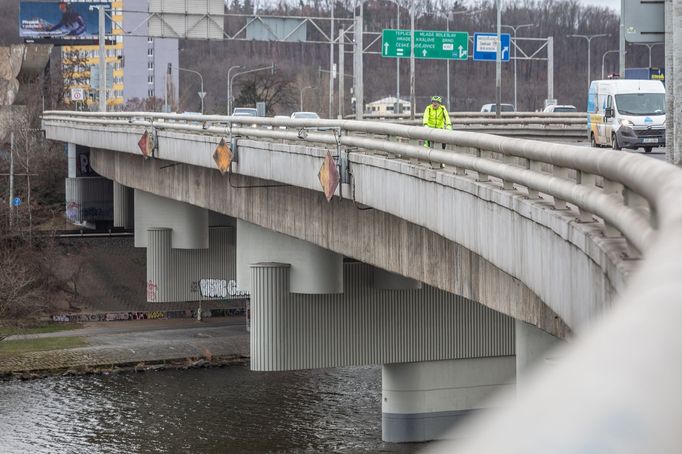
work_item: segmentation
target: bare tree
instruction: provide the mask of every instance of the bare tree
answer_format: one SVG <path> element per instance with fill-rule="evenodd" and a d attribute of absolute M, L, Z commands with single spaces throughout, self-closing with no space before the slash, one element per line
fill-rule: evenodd
<path fill-rule="evenodd" d="M 267 113 L 271 114 L 279 109 L 288 109 L 296 105 L 296 97 L 293 83 L 287 74 L 280 72 L 273 73 L 275 74 L 267 73 L 264 75 L 258 75 L 242 83 L 240 92 L 235 101 L 235 106 L 253 106 L 258 102 L 266 102 Z"/>

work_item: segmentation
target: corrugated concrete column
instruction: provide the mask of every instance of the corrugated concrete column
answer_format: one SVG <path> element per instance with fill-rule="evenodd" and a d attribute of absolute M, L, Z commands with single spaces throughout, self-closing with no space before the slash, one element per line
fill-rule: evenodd
<path fill-rule="evenodd" d="M 76 178 L 77 174 L 77 164 L 76 143 L 67 143 L 68 163 L 68 178 Z"/>
<path fill-rule="evenodd" d="M 148 229 L 147 264 L 147 302 L 175 302 L 209 300 L 224 300 L 232 298 L 243 298 L 243 294 L 233 294 L 235 274 L 235 262 L 234 227 L 218 226 L 209 228 L 209 249 L 176 249 L 171 247 L 172 230 L 167 228 L 152 228 Z"/>
<path fill-rule="evenodd" d="M 438 439 L 448 430 L 474 412 L 484 408 L 489 396 L 514 386 L 515 362 L 513 356 L 395 364 L 385 364 L 382 368 L 382 440 L 389 442 L 419 442 Z"/>
<path fill-rule="evenodd" d="M 251 290 L 253 326 L 259 326 L 251 331 L 251 352 L 258 352 L 258 361 L 251 361 L 255 370 L 287 370 L 471 358 L 514 355 L 514 324 L 512 319 L 472 301 L 426 285 L 420 290 L 386 290 L 374 288 L 372 281 L 372 266 L 360 263 L 345 263 L 344 292 L 340 294 L 313 295 L 291 293 L 287 282 L 275 281 L 276 285 L 267 281 L 269 269 L 261 265 L 251 268 L 253 282 Z M 285 267 L 288 274 L 293 268 Z"/>
<path fill-rule="evenodd" d="M 115 181 L 113 183 L 113 201 L 114 217 L 113 226 L 127 229 L 131 229 L 134 224 L 134 209 L 133 205 L 134 199 L 134 190 Z"/>
<path fill-rule="evenodd" d="M 237 284 L 241 290 L 250 291 L 251 287 L 249 264 L 267 262 L 289 263 L 291 267 L 290 276 L 290 289 L 292 293 L 311 294 L 330 294 L 343 292 L 343 256 L 322 248 L 311 243 L 269 230 L 241 220 L 237 220 Z"/>
<path fill-rule="evenodd" d="M 147 302 L 169 302 L 169 293 L 168 291 L 170 282 L 173 278 L 172 274 L 173 266 L 171 242 L 172 230 L 167 228 L 149 228 L 148 233 L 147 260 L 147 280 L 146 284 Z"/>
<path fill-rule="evenodd" d="M 147 230 L 152 227 L 163 228 L 168 228 L 172 230 L 171 241 L 171 247 L 178 249 L 204 249 L 209 247 L 208 222 L 208 209 L 162 197 L 143 191 L 135 189 L 134 193 L 135 233 L 135 247 L 147 247 Z"/>
<path fill-rule="evenodd" d="M 290 325 L 289 320 L 297 315 L 289 311 L 286 305 L 289 294 L 289 286 L 291 265 L 282 263 L 259 263 L 250 265 L 252 290 L 251 303 L 251 325 L 250 333 L 251 355 L 251 369 L 255 371 L 266 371 L 281 370 L 285 368 L 286 360 L 286 350 L 291 338 L 289 333 Z"/>
<path fill-rule="evenodd" d="M 395 290 L 418 289 L 422 289 L 422 283 L 416 280 L 412 279 L 375 267 L 373 270 L 373 279 L 374 287 L 380 289 Z"/>
<path fill-rule="evenodd" d="M 557 360 L 556 352 L 556 348 L 564 344 L 564 341 L 541 330 L 534 326 L 516 319 L 515 323 L 516 337 L 516 362 L 517 392 L 522 394 L 525 381 L 534 368 L 549 364 Z"/>
<path fill-rule="evenodd" d="M 85 221 L 111 221 L 113 217 L 113 204 L 112 181 L 102 177 L 77 177 L 75 178 L 65 178 L 65 184 L 66 212 L 67 218 L 73 222 L 81 223 Z"/>

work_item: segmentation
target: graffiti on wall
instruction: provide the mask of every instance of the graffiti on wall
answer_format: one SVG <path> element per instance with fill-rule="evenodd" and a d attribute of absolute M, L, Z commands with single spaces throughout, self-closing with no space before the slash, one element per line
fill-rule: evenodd
<path fill-rule="evenodd" d="M 52 320 L 56 322 L 88 322 L 111 321 L 140 320 L 170 319 L 181 318 L 196 318 L 196 310 L 191 310 L 154 311 L 120 312 L 96 313 L 68 314 L 53 315 Z M 202 317 L 220 317 L 245 316 L 245 307 L 234 307 L 236 308 L 212 309 L 202 310 Z"/>
<path fill-rule="evenodd" d="M 154 281 L 150 280 L 149 280 L 147 284 L 147 301 L 151 302 L 156 301 L 157 297 L 158 286 Z"/>
<path fill-rule="evenodd" d="M 201 296 L 205 297 L 216 298 L 227 298 L 227 281 L 223 279 L 201 279 L 199 283 L 200 291 Z"/>
<path fill-rule="evenodd" d="M 195 288 L 198 287 L 199 290 L 202 297 L 213 298 L 241 297 L 249 296 L 248 292 L 239 289 L 235 280 L 215 279 L 201 279 L 197 285 L 194 281 L 192 284 L 192 291 L 196 291 Z"/>
<path fill-rule="evenodd" d="M 78 202 L 70 201 L 72 202 L 67 202 L 66 209 L 66 215 L 68 219 L 72 221 L 76 221 L 80 218 L 79 214 L 80 212 L 81 206 Z"/>

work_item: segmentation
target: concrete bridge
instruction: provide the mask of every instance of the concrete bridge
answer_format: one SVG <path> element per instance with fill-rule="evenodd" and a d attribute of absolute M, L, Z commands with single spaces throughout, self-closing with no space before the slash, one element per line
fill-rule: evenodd
<path fill-rule="evenodd" d="M 681 271 L 675 252 L 682 252 L 682 172 L 672 166 L 637 155 L 457 131 L 453 132 L 377 122 L 248 118 L 239 118 L 167 114 L 46 112 L 42 123 L 48 138 L 68 143 L 73 164 L 77 146 L 87 147 L 90 163 L 100 176 L 113 181 L 112 194 L 115 225 L 135 226 L 136 246 L 147 247 L 148 278 L 163 299 L 185 294 L 190 279 L 235 276 L 239 291 L 250 291 L 252 304 L 251 363 L 253 370 L 280 370 L 368 364 L 383 364 L 383 438 L 388 441 L 419 441 L 442 437 L 444 429 L 486 405 L 488 395 L 516 384 L 530 390 L 526 366 L 547 357 L 547 350 L 561 339 L 589 339 L 592 327 L 622 310 L 640 310 L 645 300 L 651 305 L 637 341 L 663 335 L 655 323 L 666 324 L 681 311 L 671 303 L 679 286 L 670 274 Z M 626 329 L 616 336 L 576 351 L 577 362 L 598 350 L 608 356 L 605 363 L 622 356 L 634 342 Z M 95 185 L 106 194 L 106 181 L 80 179 L 71 171 L 66 195 L 85 204 Z M 584 375 L 561 385 L 566 394 L 587 379 Z M 447 149 L 421 147 L 420 139 L 446 144 Z M 625 363 L 617 361 L 607 373 L 615 374 Z M 528 398 L 529 405 L 543 405 L 542 398 Z"/>

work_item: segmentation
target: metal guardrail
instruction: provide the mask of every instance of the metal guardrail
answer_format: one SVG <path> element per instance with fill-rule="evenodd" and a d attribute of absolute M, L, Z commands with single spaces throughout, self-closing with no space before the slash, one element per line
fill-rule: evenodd
<path fill-rule="evenodd" d="M 338 120 L 303 120 L 248 117 L 248 124 L 262 127 L 244 127 L 245 117 L 185 115 L 141 112 L 134 113 L 50 112 L 44 114 L 43 121 L 75 124 L 108 125 L 132 125 L 215 135 L 249 137 L 337 145 L 387 153 L 391 155 L 440 163 L 454 168 L 459 175 L 472 174 L 479 181 L 486 181 L 491 177 L 499 178 L 506 189 L 523 188 L 530 199 L 539 199 L 541 193 L 552 197 L 556 209 L 565 209 L 568 203 L 578 208 L 580 221 L 603 223 L 604 235 L 612 237 L 622 233 L 637 251 L 644 253 L 668 222 L 682 220 L 682 203 L 672 202 L 670 194 L 682 194 L 682 171 L 665 163 L 629 153 L 502 137 L 465 131 L 450 131 L 372 121 Z M 426 148 L 409 142 L 423 140 L 446 144 L 455 150 Z"/>
<path fill-rule="evenodd" d="M 453 129 L 474 132 L 480 132 L 510 137 L 529 138 L 560 139 L 587 140 L 587 132 L 586 119 L 588 115 L 584 112 L 562 113 L 527 112 L 503 112 L 498 119 L 493 112 L 450 112 L 450 117 L 452 121 Z M 384 121 L 412 125 L 422 125 L 421 114 L 413 120 L 407 115 L 365 114 L 364 119 L 368 121 Z M 348 115 L 346 119 L 353 119 Z"/>

